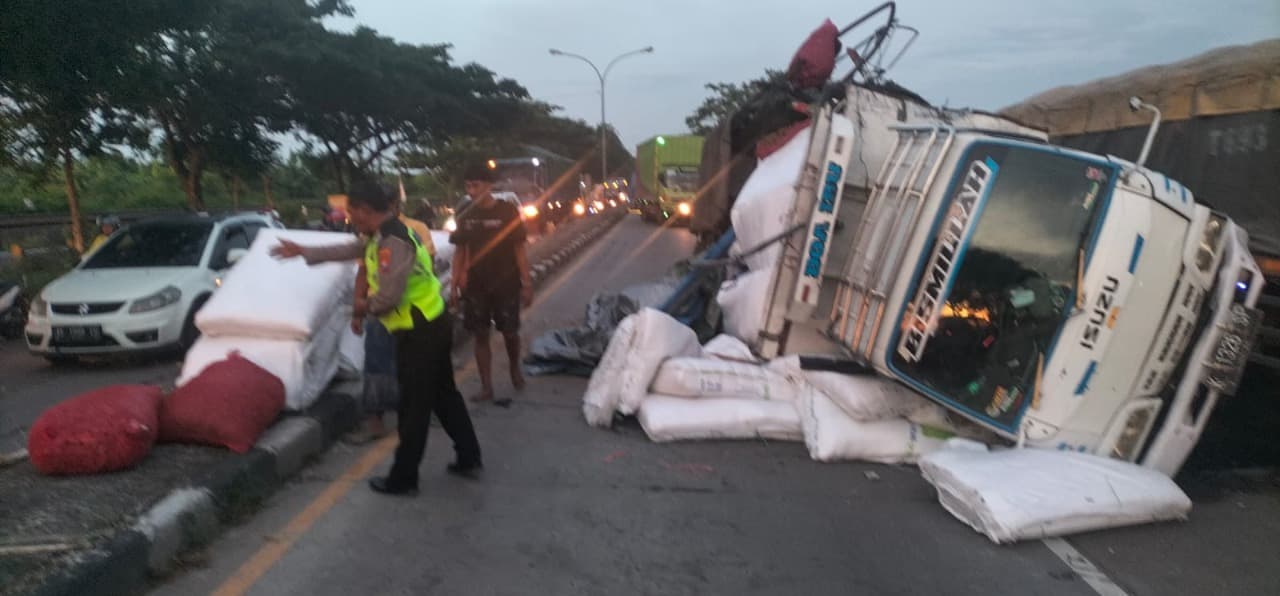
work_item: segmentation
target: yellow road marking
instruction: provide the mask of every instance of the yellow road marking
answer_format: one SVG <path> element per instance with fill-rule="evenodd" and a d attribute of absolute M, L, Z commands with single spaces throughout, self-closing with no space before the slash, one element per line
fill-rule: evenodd
<path fill-rule="evenodd" d="M 213 592 L 213 596 L 239 596 L 248 592 L 309 530 L 312 526 L 342 500 L 356 483 L 368 477 L 372 471 L 393 453 L 398 441 L 396 435 L 390 435 L 376 442 L 351 466 L 327 486 L 325 490 L 310 503 L 281 530 L 273 535 L 274 539 L 260 548 Z M 458 373 L 458 385 L 468 381 L 475 371 L 473 362 Z"/>
<path fill-rule="evenodd" d="M 289 522 L 283 530 L 275 534 L 275 539 L 264 545 L 229 578 L 213 592 L 214 596 L 236 596 L 244 594 L 284 556 L 299 539 L 322 517 L 346 495 L 355 483 L 364 479 L 377 466 L 394 451 L 398 440 L 393 436 L 388 436 L 377 442 L 352 466 L 333 482 L 301 512 Z"/>

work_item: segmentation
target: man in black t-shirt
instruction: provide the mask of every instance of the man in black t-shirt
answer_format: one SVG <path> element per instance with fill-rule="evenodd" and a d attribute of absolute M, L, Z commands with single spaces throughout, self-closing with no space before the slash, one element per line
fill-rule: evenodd
<path fill-rule="evenodd" d="M 454 301 L 462 304 L 465 327 L 474 337 L 477 368 L 482 384 L 482 392 L 474 399 L 485 402 L 494 398 L 491 370 L 492 364 L 489 336 L 491 325 L 502 334 L 510 363 L 510 379 L 515 390 L 523 389 L 525 381 L 520 371 L 521 340 L 519 334 L 521 305 L 528 306 L 532 300 L 532 286 L 526 250 L 526 233 L 517 205 L 495 199 L 491 193 L 494 180 L 494 173 L 482 164 L 476 164 L 464 173 L 465 190 L 472 199 L 456 218 L 457 228 L 449 240 L 458 247 L 454 255 L 452 289 Z M 509 405 L 511 399 L 495 402 L 503 406 Z"/>

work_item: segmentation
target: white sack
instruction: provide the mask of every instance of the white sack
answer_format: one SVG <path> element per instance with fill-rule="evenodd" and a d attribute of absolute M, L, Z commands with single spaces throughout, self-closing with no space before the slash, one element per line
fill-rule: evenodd
<path fill-rule="evenodd" d="M 665 395 L 694 398 L 699 397 L 729 397 L 785 401 L 792 402 L 797 398 L 794 385 L 783 376 L 758 365 L 746 363 L 694 357 L 669 358 L 660 366 L 650 388 L 652 392 Z"/>
<path fill-rule="evenodd" d="M 707 356 L 724 360 L 750 362 L 754 363 L 758 361 L 747 344 L 732 335 L 722 334 L 716 336 L 703 345 L 702 351 Z"/>
<path fill-rule="evenodd" d="M 752 249 L 784 232 L 788 226 L 795 201 L 795 188 L 804 165 L 812 128 L 797 135 L 780 149 L 759 162 L 739 193 L 729 214 L 736 238 L 731 254 L 737 255 Z M 744 260 L 752 271 L 773 267 L 778 261 L 781 245 L 776 243 Z"/>
<path fill-rule="evenodd" d="M 719 398 L 691 399 L 653 394 L 645 397 L 638 415 L 639 422 L 651 440 L 658 442 L 706 439 L 750 439 L 761 438 L 779 440 L 799 441 L 803 437 L 800 421 L 793 403 L 751 399 Z"/>
<path fill-rule="evenodd" d="M 260 232 L 246 255 L 224 276 L 222 285 L 195 317 L 197 325 L 203 333 L 212 336 L 227 336 L 306 340 L 324 325 L 345 296 L 349 300 L 353 288 L 356 263 L 331 263 L 309 266 L 300 258 L 280 260 L 271 256 L 270 251 L 283 238 L 308 246 L 331 246 L 355 241 L 355 236 L 340 233 L 265 229 Z"/>
<path fill-rule="evenodd" d="M 650 308 L 645 308 L 633 316 L 637 318 L 636 333 L 625 369 L 620 377 L 614 381 L 618 384 L 619 398 L 619 411 L 625 415 L 632 415 L 638 410 L 659 367 L 668 358 L 700 355 L 701 347 L 693 330 L 663 312 Z"/>
<path fill-rule="evenodd" d="M 701 347 L 694 332 L 670 316 L 655 309 L 645 308 L 623 320 L 611 339 L 604 355 L 593 373 L 584 398 L 584 414 L 593 426 L 609 426 L 615 411 L 627 415 L 633 414 L 638 410 L 661 363 L 669 357 L 693 356 L 701 353 Z M 628 320 L 633 320 L 631 329 L 624 333 L 624 326 Z"/>
<path fill-rule="evenodd" d="M 184 385 L 213 363 L 223 360 L 232 352 L 238 352 L 245 358 L 270 372 L 282 381 L 286 392 L 286 410 L 301 410 L 307 408 L 322 394 L 336 374 L 339 364 L 338 352 L 341 330 L 335 323 L 341 319 L 335 318 L 309 341 L 251 338 L 202 336 L 187 353 L 177 385 Z"/>
<path fill-rule="evenodd" d="M 823 394 L 809 387 L 802 389 L 797 403 L 807 448 L 813 460 L 826 462 L 848 460 L 862 460 L 883 463 L 912 463 L 922 455 L 941 448 L 950 436 L 945 432 L 918 425 L 901 418 L 872 421 L 859 421 L 850 417 Z"/>
<path fill-rule="evenodd" d="M 635 339 L 638 315 L 629 315 L 621 321 L 611 337 L 605 352 L 594 370 L 584 395 L 583 412 L 589 425 L 604 428 L 611 427 L 614 414 L 617 410 L 620 397 L 618 381 L 622 376 L 627 368 Z"/>
<path fill-rule="evenodd" d="M 910 389 L 890 379 L 875 375 L 851 375 L 833 372 L 801 369 L 799 356 L 793 355 L 776 359 L 769 364 L 769 368 L 779 372 L 796 382 L 803 381 L 827 396 L 838 407 L 855 420 L 868 421 L 910 417 L 919 411 L 939 407 Z M 947 414 L 935 410 L 920 417 L 922 423 L 932 418 L 945 418 Z"/>
<path fill-rule="evenodd" d="M 725 332 L 743 341 L 750 343 L 756 340 L 764 323 L 766 307 L 772 291 L 773 268 L 748 272 L 722 284 L 717 296 L 717 302 L 722 310 L 724 328 Z"/>
<path fill-rule="evenodd" d="M 1118 460 L 1073 452 L 1030 449 L 1014 449 L 986 453 L 969 450 L 945 449 L 922 458 L 920 465 L 925 478 L 937 488 L 941 505 L 955 516 L 998 544 L 1149 522 L 1186 518 L 1192 502 L 1171 479 L 1156 471 Z"/>

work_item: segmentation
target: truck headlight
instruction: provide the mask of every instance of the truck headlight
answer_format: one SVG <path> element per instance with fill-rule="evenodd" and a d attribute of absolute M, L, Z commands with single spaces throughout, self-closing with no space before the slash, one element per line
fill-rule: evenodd
<path fill-rule="evenodd" d="M 677 211 L 680 215 L 687 216 L 691 214 L 692 208 L 689 203 L 685 202 L 686 203 L 679 203 L 677 207 Z"/>
<path fill-rule="evenodd" d="M 179 289 L 172 286 L 168 286 L 156 293 L 134 301 L 130 308 L 129 312 L 133 314 L 149 312 L 157 310 L 173 304 L 179 301 L 182 295 Z"/>
<path fill-rule="evenodd" d="M 1202 232 L 1202 236 L 1195 257 L 1195 263 L 1198 269 L 1203 272 L 1208 272 L 1211 268 L 1217 253 L 1221 238 L 1225 228 L 1226 218 L 1212 213 Z"/>
<path fill-rule="evenodd" d="M 1161 402 L 1157 399 L 1147 399 L 1129 408 L 1123 425 L 1112 449 L 1111 457 L 1122 460 L 1132 462 L 1137 459 L 1158 413 Z"/>

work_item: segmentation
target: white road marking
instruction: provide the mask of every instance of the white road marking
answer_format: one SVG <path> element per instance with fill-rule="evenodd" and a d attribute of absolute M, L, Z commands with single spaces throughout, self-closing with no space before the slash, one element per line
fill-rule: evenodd
<path fill-rule="evenodd" d="M 1129 596 L 1127 592 L 1113 581 L 1087 558 L 1062 538 L 1047 538 L 1042 541 L 1046 547 L 1067 565 L 1069 569 L 1081 577 L 1099 596 Z"/>

